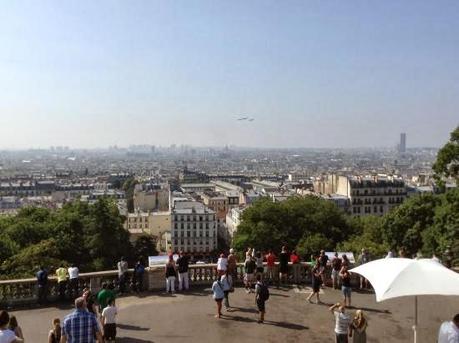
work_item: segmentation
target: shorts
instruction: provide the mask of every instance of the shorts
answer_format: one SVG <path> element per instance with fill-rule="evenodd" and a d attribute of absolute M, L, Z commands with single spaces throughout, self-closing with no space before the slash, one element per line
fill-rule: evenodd
<path fill-rule="evenodd" d="M 257 273 L 263 273 L 264 271 L 264 267 L 257 267 L 256 270 Z"/>
<path fill-rule="evenodd" d="M 332 271 L 331 275 L 333 279 L 338 278 L 339 276 L 339 271 L 334 269 L 332 269 Z"/>
<path fill-rule="evenodd" d="M 341 334 L 335 333 L 336 337 L 336 343 L 348 343 L 348 335 L 346 334 Z"/>
<path fill-rule="evenodd" d="M 342 286 L 342 292 L 345 297 L 351 297 L 352 288 L 350 287 Z"/>
<path fill-rule="evenodd" d="M 253 282 L 254 278 L 254 274 L 252 273 L 248 274 L 245 274 L 244 279 L 245 282 Z"/>
<path fill-rule="evenodd" d="M 223 298 L 214 298 L 214 300 L 218 303 L 223 301 Z"/>
<path fill-rule="evenodd" d="M 116 323 L 111 323 L 109 324 L 104 324 L 103 329 L 104 327 L 104 339 L 109 340 L 115 340 L 116 334 Z"/>
<path fill-rule="evenodd" d="M 256 301 L 257 307 L 259 312 L 265 312 L 265 301 L 264 301 L 257 299 Z"/>

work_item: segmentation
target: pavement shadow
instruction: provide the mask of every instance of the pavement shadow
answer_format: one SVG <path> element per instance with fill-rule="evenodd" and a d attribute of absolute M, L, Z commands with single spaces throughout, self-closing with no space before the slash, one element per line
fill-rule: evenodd
<path fill-rule="evenodd" d="M 281 294 L 277 293 L 270 292 L 270 296 L 280 297 L 284 297 L 285 298 L 290 297 L 290 295 Z"/>
<path fill-rule="evenodd" d="M 226 314 L 220 317 L 220 319 L 227 320 L 229 320 L 239 322 L 256 323 L 257 321 L 257 320 L 250 318 L 240 316 L 236 315 L 231 316 Z"/>
<path fill-rule="evenodd" d="M 231 312 L 235 312 L 252 313 L 258 313 L 258 311 L 256 309 L 252 308 L 233 307 L 231 307 L 231 309 L 230 314 Z"/>
<path fill-rule="evenodd" d="M 264 324 L 271 325 L 288 329 L 299 330 L 309 330 L 309 327 L 299 324 L 292 323 L 286 322 L 278 322 L 264 320 Z"/>
<path fill-rule="evenodd" d="M 117 327 L 121 329 L 127 330 L 142 331 L 149 331 L 150 329 L 151 328 L 146 328 L 135 325 L 123 324 L 117 324 Z"/>
<path fill-rule="evenodd" d="M 121 343 L 154 343 L 154 341 L 150 340 L 146 340 L 137 338 L 119 337 L 117 337 L 116 340 L 116 342 Z"/>

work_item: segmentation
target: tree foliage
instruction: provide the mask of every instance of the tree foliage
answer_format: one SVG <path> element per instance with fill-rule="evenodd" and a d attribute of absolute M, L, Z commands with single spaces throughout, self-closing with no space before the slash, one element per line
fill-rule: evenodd
<path fill-rule="evenodd" d="M 148 235 L 143 235 L 139 237 L 138 237 L 134 244 L 134 250 L 133 248 L 135 260 L 144 260 L 148 258 L 148 256 L 154 256 L 158 255 L 158 252 L 156 248 L 156 243 L 152 236 Z"/>
<path fill-rule="evenodd" d="M 451 131 L 450 139 L 438 152 L 436 161 L 433 166 L 433 169 L 436 174 L 438 180 L 441 180 L 442 177 L 451 177 L 456 179 L 456 181 L 459 181 L 459 125 L 452 133 Z"/>
<path fill-rule="evenodd" d="M 99 200 L 93 205 L 77 201 L 64 205 L 62 209 L 54 211 L 40 208 L 22 208 L 15 217 L 0 218 L 0 274 L 4 277 L 20 277 L 33 275 L 37 267 L 42 264 L 48 267 L 57 267 L 60 263 L 77 265 L 81 271 L 94 271 L 113 268 L 116 262 L 121 255 L 129 257 L 134 254 L 129 239 L 129 233 L 123 227 L 124 217 L 120 215 L 115 203 L 107 197 Z"/>
<path fill-rule="evenodd" d="M 279 252 L 283 244 L 287 245 L 290 249 L 299 248 L 303 254 L 315 253 L 311 249 L 317 250 L 321 244 L 323 248 L 333 247 L 350 233 L 345 214 L 333 203 L 313 196 L 306 197 L 293 197 L 281 202 L 273 202 L 268 199 L 261 199 L 245 210 L 242 216 L 242 221 L 238 228 L 234 241 L 235 246 L 239 252 L 249 247 L 265 251 L 269 249 Z"/>

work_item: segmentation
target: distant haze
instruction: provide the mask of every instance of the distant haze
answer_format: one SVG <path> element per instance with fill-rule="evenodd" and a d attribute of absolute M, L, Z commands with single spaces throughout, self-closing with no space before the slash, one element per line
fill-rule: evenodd
<path fill-rule="evenodd" d="M 46 147 L 60 145 L 80 147 L 126 146 L 130 144 L 189 144 L 202 146 L 233 145 L 252 147 L 339 147 L 396 146 L 400 132 L 407 132 L 407 146 L 442 146 L 459 121 L 459 1 L 367 1 L 266 1 L 165 1 L 26 1 L 2 1 L 0 16 L 0 148 Z M 240 115 L 255 118 L 252 122 L 236 120 Z"/>

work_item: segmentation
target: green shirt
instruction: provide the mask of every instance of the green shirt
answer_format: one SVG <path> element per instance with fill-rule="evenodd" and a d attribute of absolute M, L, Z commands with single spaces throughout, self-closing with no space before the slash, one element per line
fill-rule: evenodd
<path fill-rule="evenodd" d="M 67 277 L 67 269 L 62 267 L 61 267 L 56 270 L 56 274 L 57 276 L 58 282 L 61 282 L 66 281 Z"/>
<path fill-rule="evenodd" d="M 99 304 L 101 309 L 103 309 L 107 306 L 110 299 L 115 299 L 115 293 L 111 290 L 107 289 L 103 289 L 98 293 L 97 298 L 97 300 Z"/>

